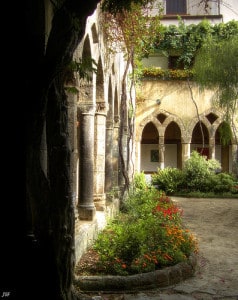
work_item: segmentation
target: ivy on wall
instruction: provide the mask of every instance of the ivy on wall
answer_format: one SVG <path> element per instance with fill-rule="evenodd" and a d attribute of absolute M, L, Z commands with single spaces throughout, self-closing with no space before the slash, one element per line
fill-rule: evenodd
<path fill-rule="evenodd" d="M 218 42 L 223 40 L 227 40 L 238 35 L 238 21 L 233 20 L 226 23 L 212 24 L 206 19 L 197 24 L 185 25 L 183 21 L 179 18 L 179 26 L 172 25 L 166 26 L 162 25 L 160 35 L 154 43 L 154 52 L 159 52 L 168 57 L 171 55 L 177 56 L 177 64 L 184 67 L 183 69 L 171 70 L 164 70 L 157 67 L 150 67 L 142 68 L 141 77 L 147 77 L 170 80 L 172 79 L 181 80 L 193 77 L 192 67 L 197 51 L 208 41 Z"/>

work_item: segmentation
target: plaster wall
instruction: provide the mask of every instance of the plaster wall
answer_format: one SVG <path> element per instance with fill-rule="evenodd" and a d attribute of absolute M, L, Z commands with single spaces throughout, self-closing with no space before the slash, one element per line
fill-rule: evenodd
<path fill-rule="evenodd" d="M 158 150 L 158 146 L 154 144 L 142 144 L 141 147 L 141 171 L 147 172 L 152 173 L 150 172 L 155 172 L 158 170 L 159 166 L 158 162 L 152 162 L 151 159 L 151 150 Z M 167 167 L 172 167 L 177 168 L 177 145 L 175 144 L 168 144 L 166 145 L 165 146 L 165 162 L 164 166 Z"/>
<path fill-rule="evenodd" d="M 198 23 L 206 17 L 212 24 L 216 24 L 222 22 L 227 22 L 233 20 L 238 20 L 238 11 L 237 0 L 225 0 L 209 1 L 209 5 L 206 10 L 203 2 L 199 0 L 187 0 L 187 14 L 181 16 L 183 20 L 186 25 L 194 24 Z M 178 20 L 177 15 L 171 15 L 168 17 L 162 18 L 161 22 L 165 25 L 178 25 Z M 160 4 L 163 9 L 164 14 L 166 15 L 166 0 L 158 0 L 153 9 L 151 13 L 152 16 L 158 14 L 158 4 Z M 191 18 L 192 15 L 195 18 Z"/>
<path fill-rule="evenodd" d="M 213 95 L 212 91 L 201 92 L 195 84 L 191 82 L 190 84 L 192 88 L 192 96 L 187 81 L 169 81 L 149 80 L 147 81 L 142 81 L 141 85 L 138 89 L 137 97 L 139 97 L 139 101 L 137 109 L 137 113 L 136 124 L 139 124 L 144 118 L 150 114 L 152 114 L 155 109 L 159 109 L 163 111 L 167 111 L 171 114 L 178 116 L 184 124 L 190 122 L 191 118 L 196 118 L 197 116 L 196 107 L 191 99 L 193 94 L 193 98 L 196 102 L 198 109 L 198 113 L 201 114 L 211 108 Z M 157 100 L 160 100 L 161 105 L 157 103 Z"/>
<path fill-rule="evenodd" d="M 221 0 L 220 3 L 220 13 L 222 14 L 223 18 L 223 22 L 227 22 L 233 20 L 238 20 L 238 4 L 237 0 Z"/>

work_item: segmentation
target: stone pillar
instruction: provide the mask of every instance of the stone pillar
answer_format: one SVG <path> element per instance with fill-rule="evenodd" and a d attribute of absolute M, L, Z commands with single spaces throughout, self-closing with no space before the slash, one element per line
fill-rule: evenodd
<path fill-rule="evenodd" d="M 182 143 L 182 170 L 184 167 L 185 161 L 190 158 L 190 152 L 191 138 L 183 138 Z"/>
<path fill-rule="evenodd" d="M 159 146 L 158 144 L 159 152 L 159 169 L 164 169 L 165 165 L 164 155 L 165 149 L 164 140 L 164 136 L 160 136 L 159 139 Z"/>
<path fill-rule="evenodd" d="M 93 220 L 96 212 L 96 210 L 93 199 L 94 165 L 94 125 L 95 105 L 88 103 L 80 103 L 79 128 L 80 135 L 79 146 L 79 154 L 80 158 L 79 173 L 79 194 L 78 211 L 80 220 Z"/>
<path fill-rule="evenodd" d="M 105 130 L 106 124 L 106 108 L 105 103 L 102 102 L 97 104 L 97 109 L 95 115 L 95 137 L 94 142 L 95 140 L 94 159 L 94 202 L 97 210 L 101 210 L 101 211 L 105 209 L 105 193 L 104 189 L 105 181 L 105 144 L 106 134 Z"/>
<path fill-rule="evenodd" d="M 77 108 L 76 103 L 77 97 L 76 99 L 76 94 L 70 93 L 69 92 L 67 96 L 68 98 L 68 104 L 69 128 L 69 137 L 71 145 L 72 153 L 72 166 L 71 170 L 72 172 L 71 176 L 72 184 L 72 189 L 73 195 L 72 195 L 74 207 L 75 209 L 75 219 L 79 218 L 78 217 L 78 212 L 77 203 L 78 199 L 77 190 L 77 164 L 78 158 L 77 137 Z"/>
<path fill-rule="evenodd" d="M 113 186 L 113 167 L 112 162 L 113 156 L 113 122 L 110 120 L 106 122 L 106 148 L 105 167 L 105 192 L 107 193 L 111 191 Z"/>
<path fill-rule="evenodd" d="M 211 137 L 209 140 L 209 159 L 215 159 L 215 137 Z"/>

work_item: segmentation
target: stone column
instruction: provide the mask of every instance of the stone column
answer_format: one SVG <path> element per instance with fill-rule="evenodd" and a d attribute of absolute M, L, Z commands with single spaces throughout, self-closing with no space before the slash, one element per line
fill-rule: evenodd
<path fill-rule="evenodd" d="M 215 137 L 211 137 L 209 140 L 209 159 L 215 159 Z"/>
<path fill-rule="evenodd" d="M 164 140 L 164 136 L 160 136 L 159 139 L 159 146 L 158 144 L 159 152 L 159 169 L 164 169 L 165 165 L 164 156 L 165 149 Z"/>
<path fill-rule="evenodd" d="M 72 153 L 72 172 L 71 176 L 72 182 L 73 201 L 75 212 L 75 219 L 79 218 L 78 217 L 78 212 L 77 203 L 78 199 L 77 190 L 77 164 L 78 158 L 77 137 L 77 110 L 76 101 L 77 99 L 76 94 L 70 93 L 67 94 L 68 100 L 68 104 L 69 128 L 69 137 L 71 145 Z"/>
<path fill-rule="evenodd" d="M 79 171 L 79 196 L 78 211 L 80 220 L 93 220 L 96 212 L 96 210 L 93 199 L 94 167 L 94 125 L 95 105 L 88 103 L 80 103 L 79 106 L 80 110 L 79 121 L 79 130 L 80 134 L 79 149 L 80 162 Z"/>
<path fill-rule="evenodd" d="M 207 158 L 211 159 L 215 159 L 215 138 L 216 128 L 215 130 L 214 126 L 211 126 L 209 134 L 210 134 L 209 145 L 209 157 Z"/>
<path fill-rule="evenodd" d="M 97 104 L 97 107 L 95 115 L 95 137 L 94 142 L 95 140 L 94 159 L 94 202 L 97 210 L 101 210 L 101 211 L 105 209 L 105 193 L 104 189 L 105 181 L 105 144 L 106 134 L 105 130 L 106 124 L 106 107 L 104 102 L 102 102 Z"/>
<path fill-rule="evenodd" d="M 191 141 L 191 137 L 187 137 L 189 138 L 183 138 L 181 142 L 182 142 L 182 170 L 184 167 L 185 161 L 190 158 L 190 149 Z"/>

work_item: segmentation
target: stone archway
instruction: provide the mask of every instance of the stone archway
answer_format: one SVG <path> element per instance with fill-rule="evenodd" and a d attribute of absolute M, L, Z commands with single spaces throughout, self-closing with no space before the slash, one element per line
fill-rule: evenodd
<path fill-rule="evenodd" d="M 141 171 L 143 171 L 150 174 L 151 173 L 156 172 L 161 162 L 161 160 L 159 148 L 159 135 L 158 131 L 156 127 L 152 121 L 149 121 L 144 127 L 142 132 L 141 141 L 141 152 L 140 159 Z"/>
<path fill-rule="evenodd" d="M 137 170 L 141 170 L 143 169 L 140 162 L 143 155 L 141 147 L 143 143 L 143 139 L 144 129 L 147 124 L 151 122 L 157 130 L 158 134 L 158 139 L 157 144 L 159 156 L 158 168 L 162 169 L 167 166 L 171 166 L 171 160 L 173 163 L 172 167 L 182 168 L 184 161 L 188 156 L 186 148 L 191 149 L 186 145 L 190 145 L 190 137 L 188 140 L 188 134 L 186 129 L 181 119 L 178 117 L 160 109 L 154 111 L 152 115 L 146 117 L 137 127 L 136 139 L 137 143 L 136 155 L 137 163 Z M 174 141 L 176 150 L 171 152 L 169 149 Z M 167 148 L 168 148 L 166 153 L 166 141 L 167 143 Z M 148 159 L 148 152 L 147 154 L 147 161 Z M 167 138 L 166 135 L 166 129 L 167 131 Z M 167 141 L 164 140 L 167 139 Z"/>
<path fill-rule="evenodd" d="M 203 122 L 197 122 L 193 129 L 192 133 L 191 146 L 191 152 L 195 150 L 199 152 L 202 156 L 203 155 L 207 156 L 207 158 L 210 158 L 209 143 L 210 135 L 208 129 Z"/>
<path fill-rule="evenodd" d="M 78 195 L 78 207 L 79 219 L 84 220 L 93 220 L 95 216 L 96 210 L 93 199 L 94 163 L 94 123 L 95 111 L 96 107 L 94 98 L 93 83 L 93 74 L 88 74 L 92 79 L 87 81 L 85 80 L 80 81 L 80 85 L 77 104 L 78 106 L 78 137 L 79 168 L 78 179 L 79 181 L 78 186 L 79 190 Z M 91 53 L 90 40 L 88 34 L 84 41 L 82 55 L 82 61 L 87 60 L 92 57 Z"/>
<path fill-rule="evenodd" d="M 107 105 L 105 101 L 104 88 L 104 76 L 101 57 L 99 57 L 97 65 L 96 82 L 96 109 L 95 114 L 94 137 L 94 178 L 93 182 L 94 198 L 94 202 L 97 210 L 105 210 L 105 165 L 106 141 L 106 125 Z"/>

